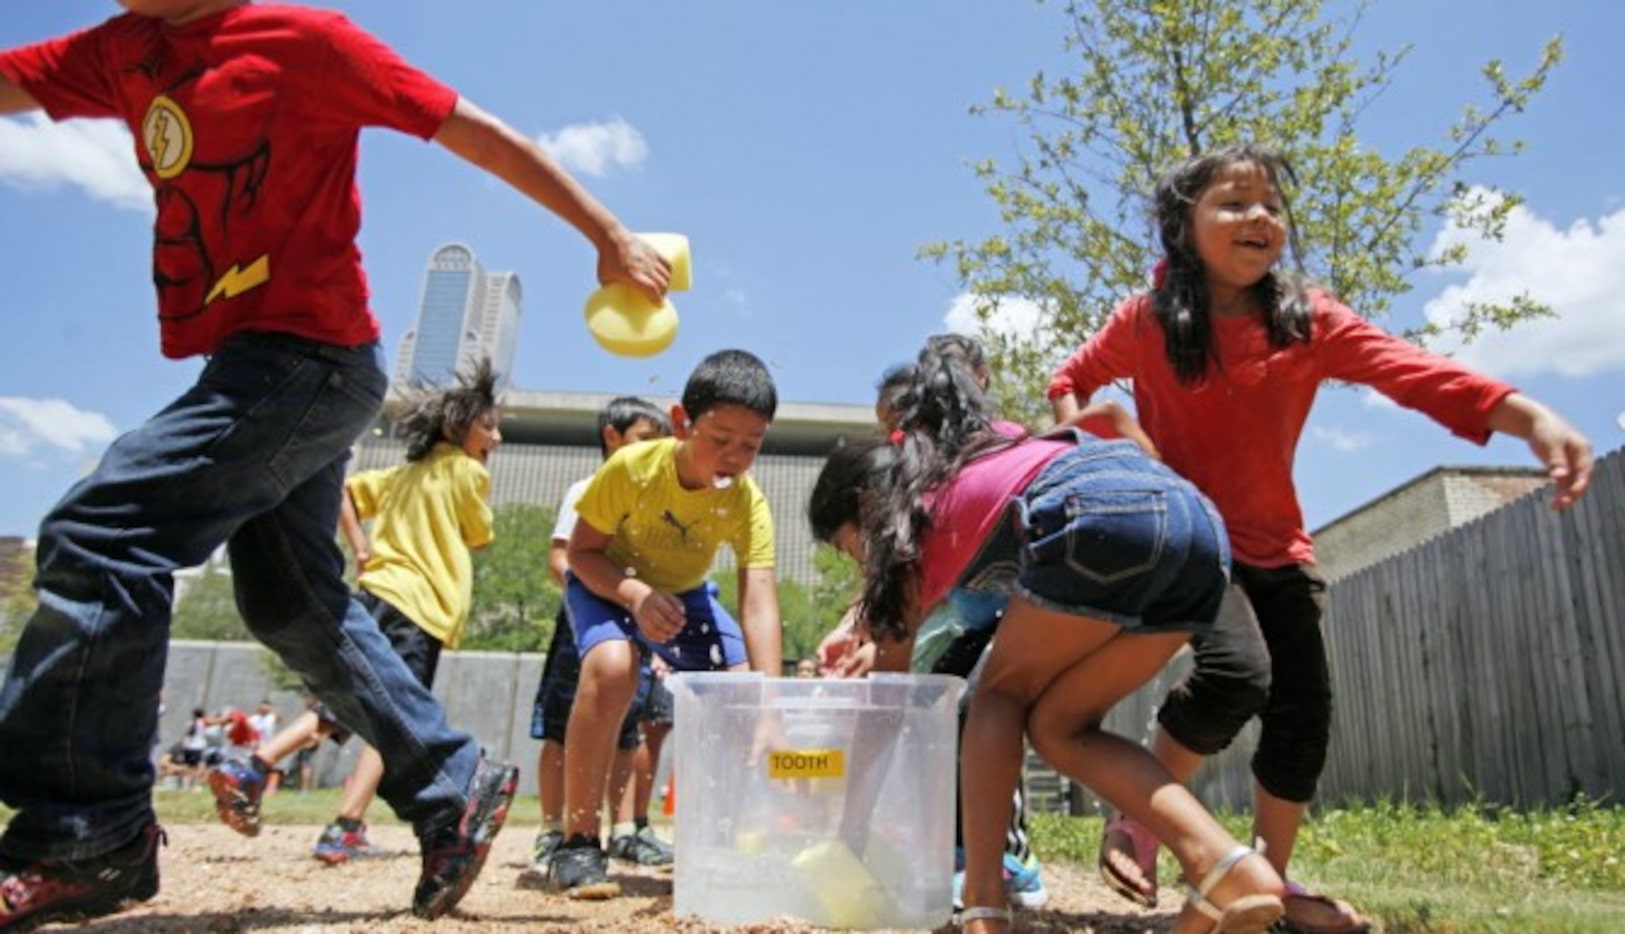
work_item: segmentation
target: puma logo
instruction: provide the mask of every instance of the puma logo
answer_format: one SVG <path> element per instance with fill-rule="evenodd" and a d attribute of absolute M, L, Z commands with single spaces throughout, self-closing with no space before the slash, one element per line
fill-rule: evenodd
<path fill-rule="evenodd" d="M 689 526 L 680 520 L 668 509 L 662 513 L 662 521 L 671 526 L 677 529 L 683 542 L 686 544 L 689 531 Z"/>

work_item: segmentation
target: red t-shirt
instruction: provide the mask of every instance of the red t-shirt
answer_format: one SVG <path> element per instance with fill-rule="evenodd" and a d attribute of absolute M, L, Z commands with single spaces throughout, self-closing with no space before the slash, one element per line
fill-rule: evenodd
<path fill-rule="evenodd" d="M 0 54 L 0 72 L 39 101 L 53 120 L 79 116 L 121 118 L 135 135 L 137 159 L 155 190 L 154 267 L 163 354 L 177 358 L 214 351 L 225 337 L 244 330 L 284 332 L 348 347 L 377 339 L 380 327 L 367 305 L 368 290 L 355 240 L 362 216 L 355 178 L 360 127 L 382 126 L 430 139 L 456 105 L 456 92 L 417 70 L 340 14 L 294 7 L 249 5 L 176 26 L 130 13 L 81 32 Z"/>
<path fill-rule="evenodd" d="M 1171 468 L 1187 478 L 1212 500 L 1226 522 L 1236 561 L 1271 568 L 1315 559 L 1293 483 L 1294 452 L 1320 383 L 1329 379 L 1370 386 L 1403 406 L 1423 412 L 1459 436 L 1480 444 L 1488 440 L 1487 414 L 1514 389 L 1377 328 L 1322 291 L 1312 291 L 1312 340 L 1279 349 L 1270 346 L 1264 322 L 1256 317 L 1212 319 L 1219 366 L 1196 386 L 1181 385 L 1166 355 L 1163 330 L 1152 314 L 1148 295 L 1135 296 L 1118 306 L 1104 326 L 1059 367 L 1047 393 L 1051 399 L 1071 392 L 1081 401 L 1114 379 L 1132 379 L 1137 417 Z"/>

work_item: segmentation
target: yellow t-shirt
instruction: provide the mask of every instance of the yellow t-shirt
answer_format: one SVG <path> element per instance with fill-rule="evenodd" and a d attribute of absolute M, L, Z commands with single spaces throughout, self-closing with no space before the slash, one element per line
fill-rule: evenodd
<path fill-rule="evenodd" d="M 767 499 L 748 475 L 724 489 L 686 490 L 679 484 L 676 468 L 676 439 L 669 438 L 628 445 L 601 465 L 576 506 L 579 518 L 613 539 L 605 552 L 612 561 L 631 569 L 650 587 L 677 594 L 698 587 L 706 579 L 719 546 L 729 544 L 740 568 L 771 568 L 775 566 L 772 516 Z"/>
<path fill-rule="evenodd" d="M 449 649 L 456 649 L 469 613 L 472 589 L 471 549 L 490 543 L 494 535 L 493 514 L 487 500 L 491 480 L 485 467 L 456 446 L 439 442 L 423 459 L 392 468 L 356 473 L 345 484 L 360 519 L 375 519 L 370 535 L 371 557 L 360 576 L 359 586 L 396 607 Z"/>

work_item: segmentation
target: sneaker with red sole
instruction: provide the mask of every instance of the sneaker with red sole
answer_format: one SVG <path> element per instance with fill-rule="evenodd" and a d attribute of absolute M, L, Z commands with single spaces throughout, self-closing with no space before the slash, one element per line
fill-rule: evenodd
<path fill-rule="evenodd" d="M 314 848 L 313 854 L 315 858 L 328 865 L 338 865 L 353 859 L 364 859 L 384 855 L 383 851 L 372 843 L 368 837 L 366 824 L 360 821 L 355 829 L 346 829 L 340 822 L 335 820 L 325 827 Z"/>
<path fill-rule="evenodd" d="M 228 827 L 246 836 L 257 836 L 261 828 L 260 805 L 267 782 L 266 774 L 248 760 L 226 759 L 208 773 L 209 786 L 216 800 L 217 815 Z"/>
<path fill-rule="evenodd" d="M 147 825 L 134 840 L 109 854 L 80 860 L 40 861 L 29 863 L 10 861 L 0 867 L 0 931 L 17 932 L 32 930 L 39 925 L 60 921 L 81 921 L 121 911 L 131 904 L 152 899 L 159 891 L 158 846 L 167 841 L 163 830 L 155 823 Z"/>
<path fill-rule="evenodd" d="M 424 919 L 437 919 L 453 908 L 464 896 L 483 866 L 493 840 L 502 827 L 517 788 L 519 772 L 517 767 L 482 758 L 477 766 L 465 810 L 457 823 L 421 838 L 422 870 L 414 895 L 413 914 Z"/>

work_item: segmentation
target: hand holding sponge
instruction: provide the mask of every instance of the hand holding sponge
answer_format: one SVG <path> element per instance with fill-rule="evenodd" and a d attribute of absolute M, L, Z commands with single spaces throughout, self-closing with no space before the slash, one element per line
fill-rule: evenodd
<path fill-rule="evenodd" d="M 612 283 L 593 292 L 586 301 L 584 312 L 588 329 L 600 346 L 617 355 L 639 357 L 655 355 L 668 347 L 676 337 L 678 318 L 676 310 L 668 298 L 657 303 L 629 285 Z M 670 263 L 669 291 L 685 291 L 691 287 L 692 280 L 690 248 L 687 236 L 673 233 L 638 234 Z"/>

